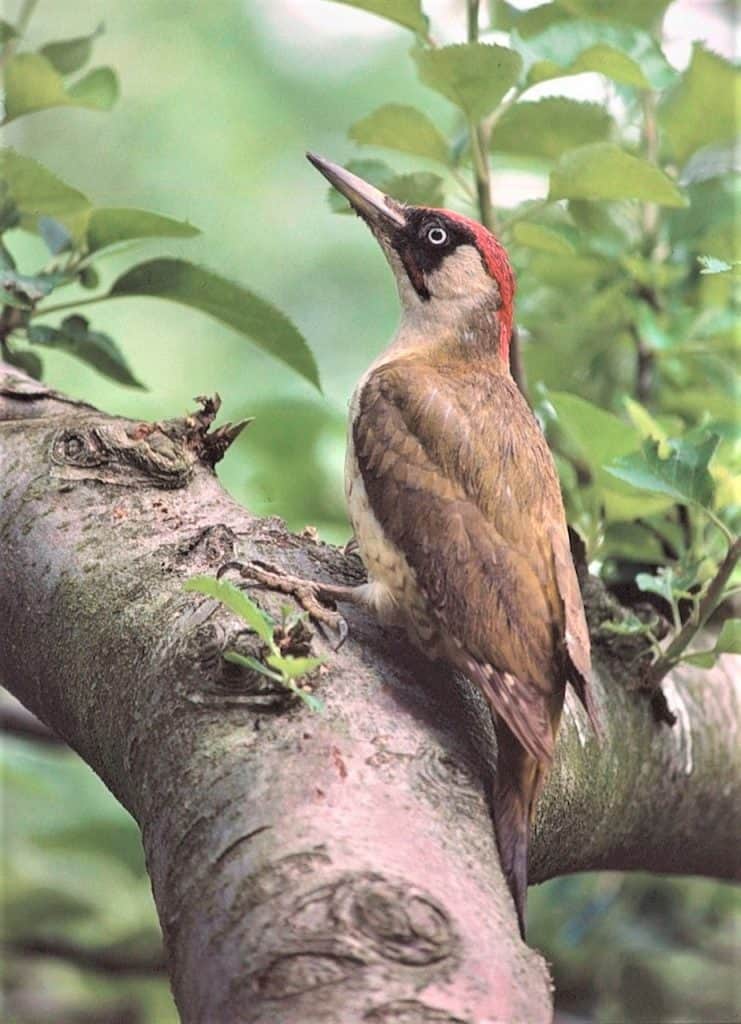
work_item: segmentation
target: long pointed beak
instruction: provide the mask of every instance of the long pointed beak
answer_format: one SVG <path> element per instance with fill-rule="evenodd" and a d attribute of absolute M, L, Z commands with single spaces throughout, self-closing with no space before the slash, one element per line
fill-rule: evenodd
<path fill-rule="evenodd" d="M 387 234 L 407 224 L 402 205 L 397 202 L 369 183 L 346 169 L 314 154 L 307 152 L 307 158 L 341 194 L 345 196 L 357 213 L 367 220 L 370 226 Z"/>

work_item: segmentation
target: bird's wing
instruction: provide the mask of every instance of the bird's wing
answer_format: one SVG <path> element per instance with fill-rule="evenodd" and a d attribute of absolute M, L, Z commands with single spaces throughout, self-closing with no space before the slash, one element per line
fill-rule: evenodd
<path fill-rule="evenodd" d="M 589 633 L 579 584 L 571 552 L 566 526 L 557 524 L 552 528 L 551 538 L 554 566 L 559 594 L 563 604 L 565 624 L 564 643 L 568 660 L 568 676 L 589 716 L 592 725 L 598 737 L 604 735 L 598 710 L 594 701 L 591 684 L 591 653 Z"/>
<path fill-rule="evenodd" d="M 562 646 L 565 619 L 578 594 L 568 590 L 568 602 L 559 594 L 559 574 L 570 584 L 567 571 L 555 567 L 552 532 L 554 525 L 565 530 L 560 492 L 549 451 L 536 421 L 510 378 L 484 364 L 433 364 L 403 357 L 373 370 L 361 391 L 353 431 L 354 452 L 372 510 L 389 538 L 403 553 L 449 648 L 459 653 L 452 659 L 484 689 L 491 703 L 533 755 L 547 761 L 554 742 L 549 719 L 550 699 L 564 687 Z"/>

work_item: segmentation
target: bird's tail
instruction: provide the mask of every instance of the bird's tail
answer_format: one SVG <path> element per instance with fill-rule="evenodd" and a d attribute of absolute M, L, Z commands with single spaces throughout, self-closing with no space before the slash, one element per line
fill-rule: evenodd
<path fill-rule="evenodd" d="M 498 748 L 497 769 L 494 790 L 493 809 L 496 837 L 502 869 L 515 904 L 521 936 L 525 939 L 525 918 L 528 875 L 528 853 L 531 823 L 536 803 L 549 769 L 549 764 L 536 758 L 525 749 L 511 730 L 500 718 L 496 724 Z"/>

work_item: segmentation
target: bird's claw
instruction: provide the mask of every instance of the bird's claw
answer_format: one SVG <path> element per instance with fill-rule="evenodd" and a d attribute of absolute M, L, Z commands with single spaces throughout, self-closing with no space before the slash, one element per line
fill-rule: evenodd
<path fill-rule="evenodd" d="M 346 557 L 355 556 L 359 556 L 359 545 L 356 537 L 353 535 L 346 543 L 343 549 L 343 553 Z"/>
<path fill-rule="evenodd" d="M 342 647 L 350 631 L 345 618 L 334 609 L 327 606 L 326 601 L 333 601 L 332 595 L 326 593 L 326 587 L 318 582 L 293 576 L 271 563 L 256 559 L 246 563 L 231 561 L 221 566 L 217 572 L 217 578 L 221 578 L 226 572 L 233 570 L 239 573 L 242 578 L 248 581 L 294 598 L 330 641 L 327 629 L 337 632 L 338 640 L 332 647 L 336 652 Z"/>

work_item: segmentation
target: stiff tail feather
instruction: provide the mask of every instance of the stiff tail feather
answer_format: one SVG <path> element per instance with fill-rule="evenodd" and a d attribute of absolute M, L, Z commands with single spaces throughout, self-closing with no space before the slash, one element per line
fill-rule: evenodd
<path fill-rule="evenodd" d="M 532 756 L 522 745 L 509 727 L 500 718 L 496 723 L 498 754 L 493 806 L 495 830 L 501 865 L 516 908 L 521 937 L 525 939 L 525 922 L 528 875 L 528 853 L 531 821 L 535 804 L 547 772 L 547 765 Z"/>

